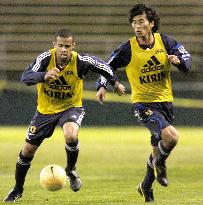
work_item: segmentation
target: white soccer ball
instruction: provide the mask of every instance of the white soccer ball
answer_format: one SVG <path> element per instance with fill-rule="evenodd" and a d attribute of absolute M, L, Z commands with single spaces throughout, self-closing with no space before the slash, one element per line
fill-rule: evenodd
<path fill-rule="evenodd" d="M 43 188 L 49 191 L 56 191 L 61 189 L 66 185 L 67 177 L 65 172 L 63 168 L 57 165 L 47 165 L 41 170 L 40 175 L 40 183 Z"/>

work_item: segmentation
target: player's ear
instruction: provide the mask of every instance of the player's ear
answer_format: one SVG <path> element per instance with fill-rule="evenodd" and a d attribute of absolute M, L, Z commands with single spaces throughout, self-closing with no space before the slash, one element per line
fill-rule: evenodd
<path fill-rule="evenodd" d="M 54 49 L 56 46 L 56 42 L 54 40 L 53 43 Z"/>
<path fill-rule="evenodd" d="M 72 48 L 74 49 L 76 45 L 75 40 L 73 43 L 73 47 Z"/>
<path fill-rule="evenodd" d="M 152 28 L 154 27 L 154 21 L 150 22 L 151 29 Z"/>

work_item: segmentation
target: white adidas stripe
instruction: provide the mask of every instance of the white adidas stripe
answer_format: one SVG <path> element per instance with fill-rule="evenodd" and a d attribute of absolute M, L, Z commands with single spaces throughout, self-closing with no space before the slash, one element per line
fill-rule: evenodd
<path fill-rule="evenodd" d="M 113 72 L 110 67 L 105 64 L 100 63 L 100 62 L 93 58 L 89 56 L 82 56 L 78 54 L 79 59 L 83 61 L 88 62 L 91 64 L 95 66 L 101 70 L 103 70 L 107 72 L 111 75 L 113 75 Z"/>
<path fill-rule="evenodd" d="M 97 67 L 102 70 L 104 70 L 111 74 L 112 76 L 113 74 L 113 73 L 112 69 L 108 66 L 97 61 L 96 62 L 96 67 Z"/>
<path fill-rule="evenodd" d="M 42 60 L 51 55 L 51 52 L 49 51 L 47 51 L 41 54 L 37 57 L 36 62 L 32 69 L 33 71 L 37 72 L 40 67 L 41 63 Z"/>
<path fill-rule="evenodd" d="M 93 65 L 97 64 L 96 63 L 94 59 L 88 56 L 82 56 L 78 54 L 79 59 L 82 61 L 88 62 Z"/>

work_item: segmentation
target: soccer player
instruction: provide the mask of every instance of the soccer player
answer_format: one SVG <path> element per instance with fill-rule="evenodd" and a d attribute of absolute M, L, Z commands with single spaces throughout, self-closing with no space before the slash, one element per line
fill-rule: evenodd
<path fill-rule="evenodd" d="M 138 122 L 148 128 L 151 133 L 151 138 L 152 152 L 149 156 L 145 178 L 137 187 L 138 191 L 144 198 L 146 202 L 154 202 L 154 198 L 153 194 L 152 185 L 155 179 L 163 186 L 168 186 L 166 160 L 178 142 L 178 133 L 172 124 L 174 119 L 173 110 L 173 98 L 170 74 L 170 65 L 172 64 L 182 72 L 188 72 L 191 68 L 191 56 L 185 49 L 182 44 L 178 42 L 172 37 L 165 34 L 155 32 L 159 29 L 159 17 L 154 9 L 143 4 L 137 4 L 129 11 L 129 21 L 135 34 L 133 37 L 126 42 L 121 44 L 112 54 L 108 60 L 108 64 L 115 70 L 122 67 L 126 67 L 127 76 L 131 87 L 133 108 L 133 113 Z M 106 88 L 106 79 L 102 76 L 98 79 L 97 88 L 98 89 L 97 98 L 101 104 L 105 98 Z"/>
<path fill-rule="evenodd" d="M 117 79 L 112 69 L 108 64 L 97 57 L 91 56 L 87 54 L 78 53 L 74 51 L 75 43 L 74 36 L 70 30 L 62 29 L 56 33 L 53 44 L 54 48 L 40 54 L 26 69 L 22 74 L 21 81 L 28 85 L 28 86 L 37 84 L 38 96 L 38 103 L 36 112 L 28 128 L 25 143 L 20 153 L 16 164 L 15 177 L 16 184 L 4 200 L 6 202 L 13 202 L 22 197 L 24 183 L 27 172 L 31 165 L 35 153 L 45 138 L 51 137 L 58 123 L 62 128 L 65 139 L 65 149 L 67 157 L 67 165 L 65 170 L 70 183 L 70 188 L 75 192 L 79 190 L 81 186 L 81 181 L 76 170 L 76 164 L 79 152 L 78 134 L 81 123 L 85 114 L 85 111 L 82 104 L 83 86 L 83 78 L 89 70 L 96 72 L 105 76 L 118 94 L 123 95 L 125 91 L 125 87 L 117 81 Z"/>

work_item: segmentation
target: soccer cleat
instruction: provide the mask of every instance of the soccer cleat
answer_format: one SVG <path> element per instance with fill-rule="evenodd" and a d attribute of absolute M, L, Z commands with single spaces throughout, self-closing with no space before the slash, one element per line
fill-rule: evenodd
<path fill-rule="evenodd" d="M 68 171 L 67 176 L 68 180 L 70 184 L 70 188 L 75 192 L 79 191 L 82 185 L 82 183 L 76 170 L 73 170 L 69 172 Z"/>
<path fill-rule="evenodd" d="M 14 189 L 13 189 L 8 193 L 7 197 L 2 201 L 7 202 L 15 202 L 22 197 L 22 192 L 19 192 Z"/>
<path fill-rule="evenodd" d="M 145 189 L 142 187 L 142 183 L 140 183 L 137 187 L 137 189 L 140 195 L 144 197 L 145 198 L 145 202 L 149 203 L 153 203 L 154 202 L 153 189 Z"/>
<path fill-rule="evenodd" d="M 155 160 L 154 167 L 155 176 L 159 184 L 161 184 L 161 185 L 166 187 L 167 185 L 168 187 L 167 172 L 167 168 L 165 162 L 163 163 L 159 163 L 156 161 Z"/>

